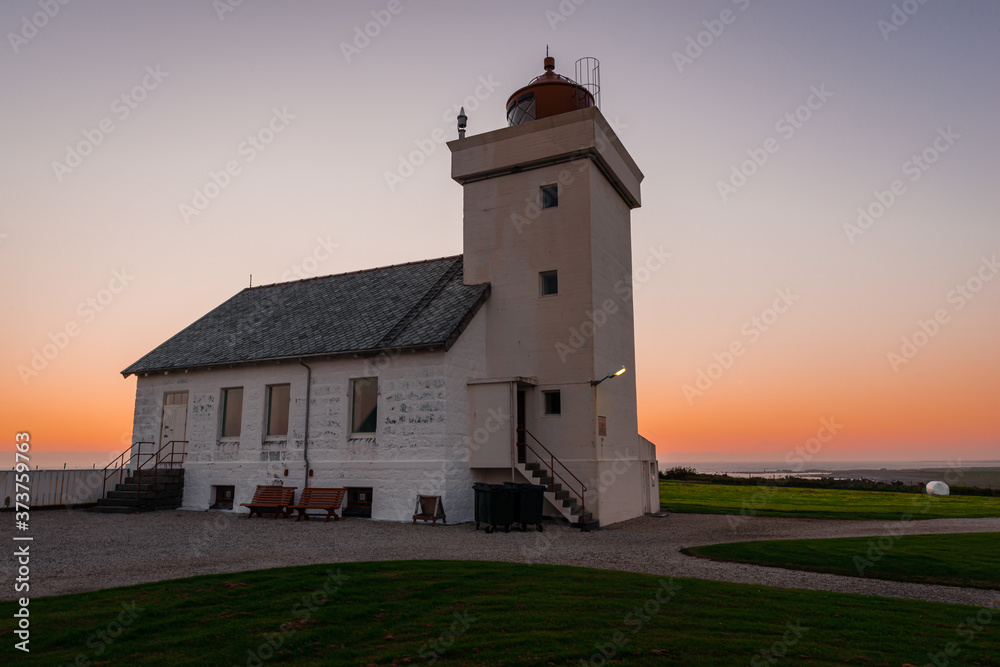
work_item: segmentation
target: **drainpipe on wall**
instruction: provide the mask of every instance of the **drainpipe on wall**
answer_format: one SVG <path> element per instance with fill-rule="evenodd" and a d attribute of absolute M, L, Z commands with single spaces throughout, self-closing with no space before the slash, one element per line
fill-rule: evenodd
<path fill-rule="evenodd" d="M 311 389 L 311 367 L 300 358 L 299 362 L 307 371 L 306 398 L 303 450 L 305 465 L 305 479 L 303 488 L 308 488 L 309 480 L 310 466 L 308 456 L 309 424 Z"/>
<path fill-rule="evenodd" d="M 515 471 L 515 466 L 517 459 L 517 418 L 516 395 L 516 381 L 511 381 L 509 394 L 510 406 L 510 425 L 511 457 L 511 482 L 517 482 Z"/>
<path fill-rule="evenodd" d="M 600 480 L 601 471 L 602 449 L 600 439 L 598 423 L 599 410 L 598 405 L 598 386 L 592 384 L 593 394 L 593 404 L 594 408 L 592 426 L 592 436 L 594 440 L 595 448 L 595 455 L 597 479 Z M 600 485 L 595 483 L 595 488 L 597 492 L 594 496 L 592 511 L 593 515 L 597 515 L 596 511 L 599 507 L 601 503 L 600 494 Z"/>

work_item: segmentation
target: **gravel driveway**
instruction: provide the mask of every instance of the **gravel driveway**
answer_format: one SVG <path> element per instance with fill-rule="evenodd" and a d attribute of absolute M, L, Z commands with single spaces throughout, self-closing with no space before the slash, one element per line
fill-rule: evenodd
<path fill-rule="evenodd" d="M 547 523 L 544 533 L 513 531 L 507 534 L 476 532 L 473 524 L 438 526 L 391 523 L 349 518 L 336 522 L 252 519 L 223 512 L 170 511 L 129 515 L 95 514 L 77 510 L 33 511 L 31 519 L 31 597 L 78 592 L 194 575 L 317 563 L 378 560 L 439 559 L 481 560 L 560 564 L 792 588 L 824 590 L 977 605 L 1000 604 L 1000 592 L 883 581 L 711 561 L 679 554 L 682 547 L 733 541 L 887 535 L 904 533 L 1000 532 L 1000 519 L 945 519 L 908 522 L 874 522 L 753 517 L 734 527 L 727 516 L 687 514 L 638 518 L 591 533 Z M 6 578 L 12 575 L 12 559 L 6 557 L 0 565 Z M 2 599 L 12 599 L 13 587 L 3 587 Z"/>

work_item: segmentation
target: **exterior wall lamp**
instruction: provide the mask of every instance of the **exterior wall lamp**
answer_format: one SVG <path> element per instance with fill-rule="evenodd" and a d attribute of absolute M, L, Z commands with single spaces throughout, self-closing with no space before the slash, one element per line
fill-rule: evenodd
<path fill-rule="evenodd" d="M 604 381 L 613 377 L 619 376 L 625 373 L 627 369 L 623 364 L 619 369 L 610 373 L 604 377 L 599 380 L 592 380 L 591 385 L 595 387 Z"/>

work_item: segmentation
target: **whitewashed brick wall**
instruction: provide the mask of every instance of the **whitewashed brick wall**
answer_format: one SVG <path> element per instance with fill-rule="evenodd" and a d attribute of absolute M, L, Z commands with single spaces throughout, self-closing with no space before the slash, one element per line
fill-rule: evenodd
<path fill-rule="evenodd" d="M 450 522 L 472 520 L 472 476 L 468 466 L 469 401 L 467 380 L 485 374 L 485 314 L 481 310 L 449 352 L 409 353 L 377 359 L 351 358 L 308 362 L 312 369 L 308 458 L 314 474 L 308 485 L 373 487 L 373 519 L 410 520 L 418 492 L 442 496 Z M 225 369 L 140 376 L 137 383 L 133 441 L 158 441 L 164 392 L 188 391 L 187 446 L 184 509 L 205 509 L 212 503 L 214 485 L 236 486 L 235 511 L 245 511 L 238 503 L 250 501 L 257 484 L 294 486 L 301 490 L 306 484 L 303 446 L 307 370 L 295 361 Z M 374 437 L 350 438 L 350 379 L 373 376 L 379 377 L 378 426 Z M 265 437 L 267 385 L 290 383 L 289 433 L 287 437 Z M 244 387 L 242 431 L 238 439 L 220 439 L 222 388 Z"/>

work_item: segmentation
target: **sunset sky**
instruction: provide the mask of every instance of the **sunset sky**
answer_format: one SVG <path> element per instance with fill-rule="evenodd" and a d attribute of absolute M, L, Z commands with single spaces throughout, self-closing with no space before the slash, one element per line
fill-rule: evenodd
<path fill-rule="evenodd" d="M 106 463 L 129 443 L 136 378 L 121 379 L 120 370 L 246 286 L 251 273 L 255 285 L 461 253 L 462 187 L 450 179 L 450 151 L 432 137 L 455 138 L 455 114 L 465 104 L 470 135 L 503 127 L 505 99 L 541 71 L 546 44 L 565 76 L 582 55 L 601 60 L 602 110 L 645 175 L 642 207 L 633 211 L 633 262 L 639 268 L 657 248 L 672 255 L 664 267 L 637 280 L 636 329 L 640 432 L 657 444 L 660 462 L 781 460 L 819 433 L 825 441 L 812 460 L 1000 459 L 1000 206 L 1000 4 L 993 2 L 715 0 L 695 3 L 582 0 L 488 3 L 393 0 L 330 3 L 217 0 L 47 2 L 9 0 L 0 5 L 0 119 L 0 264 L 4 275 L 0 433 L 9 452 L 16 432 L 29 431 L 42 465 Z"/>

